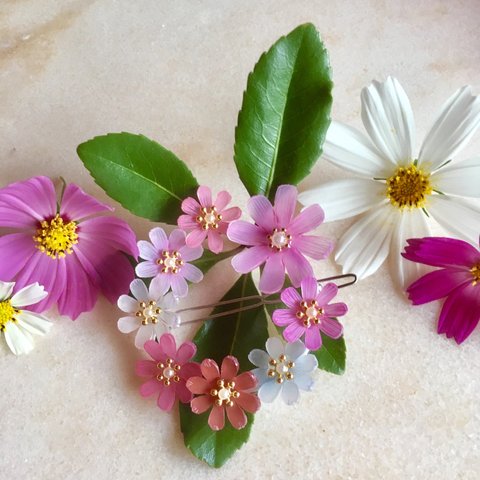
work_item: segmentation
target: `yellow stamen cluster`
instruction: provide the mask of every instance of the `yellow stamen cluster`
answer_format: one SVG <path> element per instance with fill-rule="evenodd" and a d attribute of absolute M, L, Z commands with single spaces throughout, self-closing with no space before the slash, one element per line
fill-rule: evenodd
<path fill-rule="evenodd" d="M 223 379 L 217 380 L 217 389 L 213 389 L 210 391 L 210 395 L 215 398 L 215 405 L 222 406 L 225 402 L 225 405 L 230 407 L 234 405 L 234 403 L 232 399 L 236 399 L 240 396 L 240 392 L 234 390 L 235 382 L 227 382 Z"/>
<path fill-rule="evenodd" d="M 470 269 L 470 271 L 473 277 L 472 285 L 475 286 L 480 282 L 480 264 L 477 264 Z"/>
<path fill-rule="evenodd" d="M 270 248 L 278 252 L 282 251 L 285 248 L 290 248 L 291 246 L 292 236 L 288 234 L 285 228 L 275 228 L 271 234 L 267 236 L 269 243 Z"/>
<path fill-rule="evenodd" d="M 407 167 L 399 167 L 391 177 L 387 179 L 387 190 L 386 194 L 389 199 L 391 204 L 401 209 L 408 208 L 423 208 L 425 205 L 426 197 L 433 191 L 429 178 L 429 174 L 424 172 L 412 163 Z"/>
<path fill-rule="evenodd" d="M 172 382 L 178 383 L 180 380 L 178 373 L 181 369 L 180 365 L 174 363 L 174 360 L 170 358 L 167 358 L 165 363 L 161 362 L 157 364 L 157 368 L 161 372 L 156 376 L 157 380 L 163 382 L 165 386 L 170 386 Z"/>
<path fill-rule="evenodd" d="M 42 221 L 33 238 L 38 249 L 53 259 L 62 258 L 67 254 L 71 254 L 73 245 L 78 244 L 78 236 L 76 232 L 77 224 L 73 221 L 66 223 L 58 213 L 52 220 L 46 220 Z"/>
<path fill-rule="evenodd" d="M 322 308 L 320 308 L 316 300 L 313 300 L 309 303 L 303 300 L 300 304 L 300 310 L 298 310 L 296 314 L 297 318 L 303 321 L 303 325 L 308 328 L 313 324 L 317 325 L 322 322 L 320 316 L 324 313 Z"/>
<path fill-rule="evenodd" d="M 167 251 L 163 251 L 161 257 L 162 258 L 157 259 L 156 263 L 163 266 L 162 273 L 173 273 L 175 274 L 179 272 L 184 263 L 179 252 L 173 251 L 171 252 Z"/>
<path fill-rule="evenodd" d="M 275 378 L 277 383 L 282 384 L 286 380 L 293 380 L 294 374 L 290 370 L 295 366 L 294 362 L 288 360 L 287 355 L 283 354 L 276 359 L 271 358 L 268 364 L 272 367 L 267 372 L 268 377 Z"/>
<path fill-rule="evenodd" d="M 7 323 L 11 321 L 16 322 L 15 314 L 16 316 L 19 312 L 20 314 L 20 310 L 14 308 L 11 304 L 10 300 L 6 300 L 1 302 L 0 303 L 0 332 L 4 331 Z"/>
<path fill-rule="evenodd" d="M 155 301 L 152 300 L 147 303 L 145 302 L 139 302 L 140 309 L 135 313 L 136 317 L 142 318 L 142 325 L 148 325 L 150 321 L 153 324 L 158 324 L 158 316 L 161 312 L 161 308 L 157 307 L 157 305 Z"/>
<path fill-rule="evenodd" d="M 210 208 L 203 207 L 200 212 L 200 213 L 196 218 L 197 223 L 201 226 L 203 230 L 215 229 L 219 229 L 219 224 L 222 220 L 222 215 L 218 213 L 216 208 L 217 207 L 213 206 Z"/>

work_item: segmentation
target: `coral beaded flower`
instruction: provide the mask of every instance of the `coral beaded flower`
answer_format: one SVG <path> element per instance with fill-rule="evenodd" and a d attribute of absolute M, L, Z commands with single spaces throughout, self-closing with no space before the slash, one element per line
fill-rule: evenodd
<path fill-rule="evenodd" d="M 335 258 L 345 272 L 354 272 L 361 279 L 375 273 L 391 251 L 393 267 L 392 273 L 398 285 L 403 288 L 418 277 L 423 267 L 403 259 L 401 254 L 406 238 L 428 236 L 429 231 L 426 219 L 426 212 L 444 228 L 472 242 L 476 242 L 480 228 L 480 210 L 458 197 L 480 198 L 480 162 L 478 158 L 461 161 L 451 161 L 471 138 L 480 124 L 480 98 L 471 95 L 469 86 L 459 89 L 447 100 L 423 142 L 418 157 L 414 156 L 414 117 L 408 97 L 396 78 L 389 77 L 384 83 L 374 82 L 362 91 L 362 120 L 370 138 L 354 128 L 334 121 L 328 131 L 324 151 L 327 160 L 362 177 L 333 180 L 301 194 L 298 199 L 304 204 L 320 203 L 325 211 L 327 221 L 342 219 L 364 213 L 343 235 L 338 243 Z"/>
<path fill-rule="evenodd" d="M 212 194 L 210 188 L 205 186 L 200 186 L 197 191 L 198 201 L 191 197 L 186 198 L 182 203 L 182 211 L 186 213 L 178 218 L 178 226 L 185 231 L 189 232 L 186 238 L 186 244 L 191 248 L 200 246 L 205 239 L 208 239 L 208 248 L 214 253 L 220 253 L 223 249 L 223 235 L 226 234 L 228 225 L 231 221 L 236 220 L 241 217 L 241 210 L 237 207 L 225 208 L 231 202 L 231 196 L 228 192 L 224 191 L 219 192 L 214 202 L 212 199 Z"/>
<path fill-rule="evenodd" d="M 205 359 L 201 364 L 201 376 L 192 377 L 187 382 L 187 387 L 193 394 L 198 395 L 191 402 L 192 413 L 201 414 L 211 408 L 208 420 L 208 424 L 212 430 L 222 430 L 225 425 L 225 411 L 231 425 L 236 429 L 243 429 L 247 423 L 247 417 L 245 412 L 254 413 L 260 408 L 260 401 L 256 395 L 251 392 L 257 387 L 257 380 L 251 372 L 244 372 L 238 376 L 239 364 L 235 357 L 227 356 L 222 362 L 220 371 L 215 360 Z"/>
<path fill-rule="evenodd" d="M 200 366 L 196 363 L 191 361 L 196 352 L 196 346 L 191 342 L 184 342 L 177 350 L 175 339 L 172 334 L 163 334 L 159 339 L 158 343 L 152 340 L 147 341 L 144 346 L 145 350 L 153 360 L 141 360 L 136 363 L 136 374 L 149 379 L 140 388 L 141 395 L 145 397 L 157 394 L 157 406 L 164 411 L 171 411 L 177 399 L 183 403 L 189 403 L 192 398 L 192 394 L 186 387 L 186 380 L 192 376 L 200 374 Z"/>
<path fill-rule="evenodd" d="M 59 312 L 74 319 L 83 312 L 91 310 L 97 301 L 98 293 L 102 292 L 112 304 L 126 291 L 135 274 L 126 254 L 136 257 L 138 252 L 134 233 L 124 221 L 110 216 L 88 218 L 98 213 L 113 210 L 84 192 L 73 183 L 66 186 L 59 208 L 53 183 L 48 177 L 41 176 L 12 184 L 0 190 L 0 227 L 20 229 L 18 233 L 7 234 L 0 238 L 0 280 L 15 280 L 19 288 L 37 281 L 44 286 L 49 296 L 31 308 L 40 312 L 58 303 Z"/>
<path fill-rule="evenodd" d="M 343 334 L 343 326 L 332 317 L 344 316 L 348 309 L 345 303 L 329 303 L 337 295 L 338 287 L 333 283 L 328 283 L 320 288 L 315 278 L 308 277 L 301 281 L 301 297 L 295 288 L 289 287 L 282 292 L 281 299 L 289 308 L 275 310 L 272 316 L 272 320 L 275 325 L 282 327 L 286 327 L 282 334 L 288 342 L 294 342 L 305 334 L 305 345 L 310 350 L 318 350 L 322 345 L 321 332 L 335 340 Z"/>
<path fill-rule="evenodd" d="M 281 185 L 276 191 L 274 207 L 266 197 L 259 195 L 250 198 L 247 208 L 255 223 L 253 224 L 240 220 L 231 223 L 226 234 L 230 240 L 243 245 L 250 246 L 232 258 L 232 265 L 237 272 L 245 274 L 265 263 L 260 279 L 259 289 L 265 293 L 275 293 L 282 288 L 286 270 L 293 285 L 298 287 L 301 280 L 307 276 L 313 276 L 313 270 L 305 255 L 317 260 L 324 259 L 330 254 L 333 248 L 333 242 L 323 237 L 305 234 L 323 223 L 324 215 L 322 208 L 318 205 L 311 205 L 295 217 L 295 212 L 297 201 L 297 188 L 291 185 Z"/>
<path fill-rule="evenodd" d="M 468 243 L 461 240 L 441 237 L 409 239 L 403 256 L 408 260 L 440 268 L 423 276 L 409 286 L 407 290 L 410 299 L 414 305 L 423 304 L 446 297 L 438 322 L 438 334 L 444 334 L 449 338 L 453 337 L 459 345 L 470 335 L 477 325 L 480 319 L 480 251 Z"/>

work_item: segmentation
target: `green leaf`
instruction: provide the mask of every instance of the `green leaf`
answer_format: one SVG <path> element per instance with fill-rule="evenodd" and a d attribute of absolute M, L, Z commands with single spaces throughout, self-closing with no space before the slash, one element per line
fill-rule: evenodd
<path fill-rule="evenodd" d="M 235 162 L 241 179 L 250 194 L 263 194 L 270 198 L 274 196 L 276 188 L 282 184 L 297 184 L 307 175 L 322 152 L 322 147 L 329 124 L 332 99 L 331 91 L 333 86 L 328 56 L 327 52 L 314 26 L 309 23 L 298 27 L 285 37 L 280 38 L 268 51 L 262 55 L 249 77 L 235 133 Z"/>
<path fill-rule="evenodd" d="M 268 337 L 266 315 L 263 306 L 259 308 L 207 321 L 199 330 L 193 340 L 197 347 L 196 361 L 200 361 L 206 358 L 213 358 L 219 365 L 226 355 L 234 355 L 239 361 L 241 370 L 249 370 L 248 353 L 255 348 L 265 349 L 265 343 Z M 185 444 L 195 456 L 213 467 L 220 467 L 248 440 L 253 422 L 255 416 L 248 414 L 248 422 L 245 428 L 241 430 L 235 430 L 226 420 L 226 426 L 222 431 L 214 432 L 209 428 L 207 423 L 209 412 L 199 415 L 193 414 L 189 406 L 180 405 L 180 412 L 181 427 Z M 225 300 L 258 294 L 250 274 L 241 277 L 224 297 Z M 228 306 L 218 307 L 212 313 L 216 313 L 232 309 L 232 305 Z"/>
<path fill-rule="evenodd" d="M 201 258 L 197 260 L 189 262 L 196 266 L 205 274 L 209 270 L 217 263 L 233 256 L 241 251 L 243 247 L 239 247 L 232 250 L 222 252 L 218 254 L 213 253 L 209 250 L 205 250 Z"/>
<path fill-rule="evenodd" d="M 346 362 L 346 348 L 345 341 L 343 336 L 337 339 L 333 339 L 327 336 L 322 333 L 322 346 L 319 350 L 312 352 L 316 357 L 318 361 L 318 368 L 334 374 L 340 375 L 344 373 Z"/>
<path fill-rule="evenodd" d="M 176 224 L 178 217 L 181 213 L 181 203 L 184 198 L 195 193 L 198 183 L 186 165 L 171 152 L 155 142 L 142 135 L 127 133 L 113 133 L 103 136 L 96 137 L 78 146 L 77 153 L 97 184 L 105 190 L 108 195 L 134 214 L 156 221 L 172 224 Z"/>

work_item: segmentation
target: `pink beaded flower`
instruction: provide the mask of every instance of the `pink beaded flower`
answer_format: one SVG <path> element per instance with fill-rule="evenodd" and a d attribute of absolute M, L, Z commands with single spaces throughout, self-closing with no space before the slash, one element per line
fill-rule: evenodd
<path fill-rule="evenodd" d="M 142 377 L 149 378 L 140 388 L 140 394 L 145 397 L 158 393 L 157 406 L 164 411 L 171 411 L 176 399 L 183 403 L 190 403 L 193 394 L 186 388 L 186 383 L 189 378 L 200 374 L 200 364 L 190 361 L 196 353 L 196 346 L 191 342 L 185 342 L 177 350 L 174 336 L 170 334 L 163 334 L 160 338 L 158 343 L 152 340 L 146 342 L 144 348 L 153 360 L 139 360 L 136 365 L 136 374 Z"/>
<path fill-rule="evenodd" d="M 241 210 L 237 207 L 225 208 L 231 202 L 231 195 L 226 191 L 219 192 L 215 201 L 212 201 L 212 196 L 211 189 L 206 186 L 200 186 L 197 191 L 198 201 L 191 197 L 186 198 L 182 203 L 182 210 L 185 214 L 178 217 L 178 226 L 189 233 L 186 238 L 186 245 L 193 248 L 200 246 L 205 239 L 208 239 L 208 248 L 214 253 L 220 253 L 223 249 L 223 240 L 222 236 L 226 233 L 228 225 L 231 221 L 236 220 L 241 217 Z"/>
<path fill-rule="evenodd" d="M 334 246 L 332 241 L 323 237 L 305 234 L 317 227 L 324 221 L 324 212 L 319 205 L 312 205 L 303 210 L 299 215 L 295 216 L 295 212 L 297 201 L 297 188 L 291 185 L 282 185 L 276 191 L 274 207 L 266 197 L 259 195 L 250 198 L 247 207 L 250 214 L 254 220 L 255 224 L 240 220 L 231 223 L 228 228 L 227 235 L 230 240 L 250 247 L 233 257 L 232 264 L 236 271 L 243 274 L 247 273 L 265 263 L 260 279 L 259 289 L 265 293 L 275 293 L 283 287 L 286 269 L 293 285 L 298 288 L 302 279 L 308 276 L 313 276 L 313 270 L 305 255 L 317 260 L 324 259 L 330 254 Z"/>
<path fill-rule="evenodd" d="M 315 278 L 308 277 L 301 281 L 301 297 L 295 288 L 289 287 L 282 292 L 281 299 L 289 308 L 275 310 L 272 317 L 273 323 L 281 327 L 286 327 L 282 334 L 287 342 L 294 342 L 305 334 L 305 346 L 311 351 L 318 350 L 322 345 L 321 332 L 330 337 L 336 339 L 342 335 L 343 331 L 342 325 L 332 317 L 344 316 L 348 309 L 345 303 L 328 303 L 337 295 L 338 287 L 333 283 L 328 283 L 320 289 Z"/>
<path fill-rule="evenodd" d="M 228 356 L 223 359 L 220 371 L 216 362 L 211 359 L 205 359 L 201 365 L 201 372 L 203 376 L 193 376 L 187 382 L 187 388 L 194 394 L 199 395 L 190 402 L 193 413 L 200 414 L 211 408 L 208 420 L 208 424 L 212 430 L 222 430 L 225 425 L 225 411 L 232 426 L 236 429 L 243 429 L 247 423 L 247 417 L 245 412 L 254 413 L 260 408 L 260 401 L 256 395 L 251 393 L 257 386 L 257 379 L 250 371 L 238 375 L 239 365 L 238 360 L 232 356 Z"/>

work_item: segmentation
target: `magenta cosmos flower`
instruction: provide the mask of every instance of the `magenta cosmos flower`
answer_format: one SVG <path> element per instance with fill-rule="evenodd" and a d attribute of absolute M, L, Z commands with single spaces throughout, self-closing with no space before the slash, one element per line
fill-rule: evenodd
<path fill-rule="evenodd" d="M 251 393 L 257 386 L 257 379 L 250 371 L 238 375 L 239 365 L 238 360 L 232 356 L 226 356 L 222 362 L 220 371 L 217 364 L 213 359 L 205 359 L 201 364 L 201 370 L 202 376 L 191 377 L 187 382 L 187 388 L 194 394 L 199 395 L 190 402 L 193 413 L 200 414 L 211 408 L 208 420 L 208 424 L 212 430 L 223 430 L 225 423 L 225 410 L 229 421 L 235 429 L 243 429 L 247 423 L 247 417 L 245 412 L 254 413 L 260 408 L 260 401 L 256 395 Z"/>
<path fill-rule="evenodd" d="M 59 313 L 75 319 L 83 312 L 91 310 L 97 301 L 98 293 L 102 292 L 112 304 L 122 294 L 128 292 L 130 283 L 134 277 L 134 271 L 125 253 L 137 257 L 138 251 L 134 233 L 124 221 L 110 216 L 89 217 L 98 213 L 114 210 L 87 194 L 74 184 L 67 184 L 59 208 L 53 183 L 49 177 L 40 176 L 10 185 L 0 190 L 0 227 L 20 229 L 18 233 L 7 234 L 0 238 L 0 280 L 15 281 L 19 288 L 38 281 L 48 293 L 47 297 L 35 306 L 35 311 L 42 312 L 57 302 Z"/>
<path fill-rule="evenodd" d="M 279 291 L 283 285 L 286 270 L 293 285 L 298 288 L 302 279 L 308 276 L 313 276 L 313 270 L 305 255 L 317 260 L 324 259 L 330 254 L 334 247 L 333 242 L 323 237 L 305 234 L 317 227 L 324 221 L 324 212 L 319 205 L 312 205 L 303 210 L 299 215 L 294 216 L 297 202 L 297 189 L 290 185 L 282 185 L 276 191 L 274 207 L 266 197 L 259 195 L 252 197 L 246 206 L 255 223 L 254 224 L 239 220 L 231 223 L 228 228 L 227 235 L 230 240 L 250 247 L 233 257 L 232 264 L 236 271 L 243 274 L 251 271 L 265 263 L 259 286 L 260 290 L 265 293 L 273 293 Z"/>
<path fill-rule="evenodd" d="M 423 276 L 409 286 L 407 290 L 409 298 L 415 306 L 446 297 L 440 315 L 438 323 L 438 334 L 444 334 L 449 338 L 454 337 L 458 344 L 462 343 L 472 332 L 480 320 L 480 252 L 470 244 L 464 241 L 456 239 L 439 237 L 427 237 L 427 238 L 407 240 L 408 245 L 402 255 L 407 259 L 415 262 L 440 268 Z"/>
<path fill-rule="evenodd" d="M 294 342 L 305 334 L 305 346 L 311 351 L 318 350 L 322 345 L 322 338 L 320 332 L 334 339 L 339 338 L 343 332 L 343 326 L 332 317 L 344 316 L 348 310 L 346 303 L 328 303 L 337 295 L 338 287 L 333 283 L 328 283 L 321 288 L 314 277 L 307 277 L 301 281 L 301 297 L 295 288 L 289 287 L 282 292 L 281 299 L 289 308 L 275 310 L 272 317 L 273 323 L 281 327 L 286 327 L 283 333 L 284 338 L 289 342 Z"/>
<path fill-rule="evenodd" d="M 136 365 L 136 374 L 142 377 L 149 378 L 140 388 L 141 396 L 146 397 L 158 393 L 157 406 L 164 411 L 171 411 L 177 398 L 181 403 L 189 403 L 193 396 L 186 386 L 187 380 L 192 376 L 200 375 L 200 364 L 191 361 L 196 352 L 196 347 L 191 341 L 184 342 L 177 350 L 175 339 L 172 334 L 163 334 L 158 341 L 148 340 L 143 347 L 153 360 L 139 360 Z"/>
<path fill-rule="evenodd" d="M 151 243 L 144 241 L 138 241 L 139 256 L 147 261 L 137 264 L 136 273 L 139 277 L 148 278 L 154 277 L 152 281 L 156 284 L 155 289 L 159 295 L 163 295 L 171 288 L 176 297 L 185 297 L 188 292 L 187 280 L 194 283 L 200 282 L 203 278 L 201 270 L 195 266 L 186 262 L 195 260 L 201 257 L 204 249 L 200 246 L 193 248 L 186 246 L 185 232 L 179 229 L 173 230 L 168 238 L 162 228 L 156 227 L 149 232 Z"/>
<path fill-rule="evenodd" d="M 231 221 L 236 220 L 241 217 L 241 210 L 237 207 L 225 208 L 231 202 L 231 196 L 228 192 L 224 191 L 219 192 L 213 203 L 211 189 L 206 186 L 200 186 L 197 191 L 198 201 L 191 197 L 186 198 L 182 203 L 182 210 L 185 214 L 178 217 L 178 226 L 185 231 L 189 232 L 186 238 L 186 244 L 190 247 L 199 247 L 205 239 L 208 239 L 208 248 L 214 253 L 220 253 L 223 249 L 223 235 L 226 234 L 228 225 Z"/>

